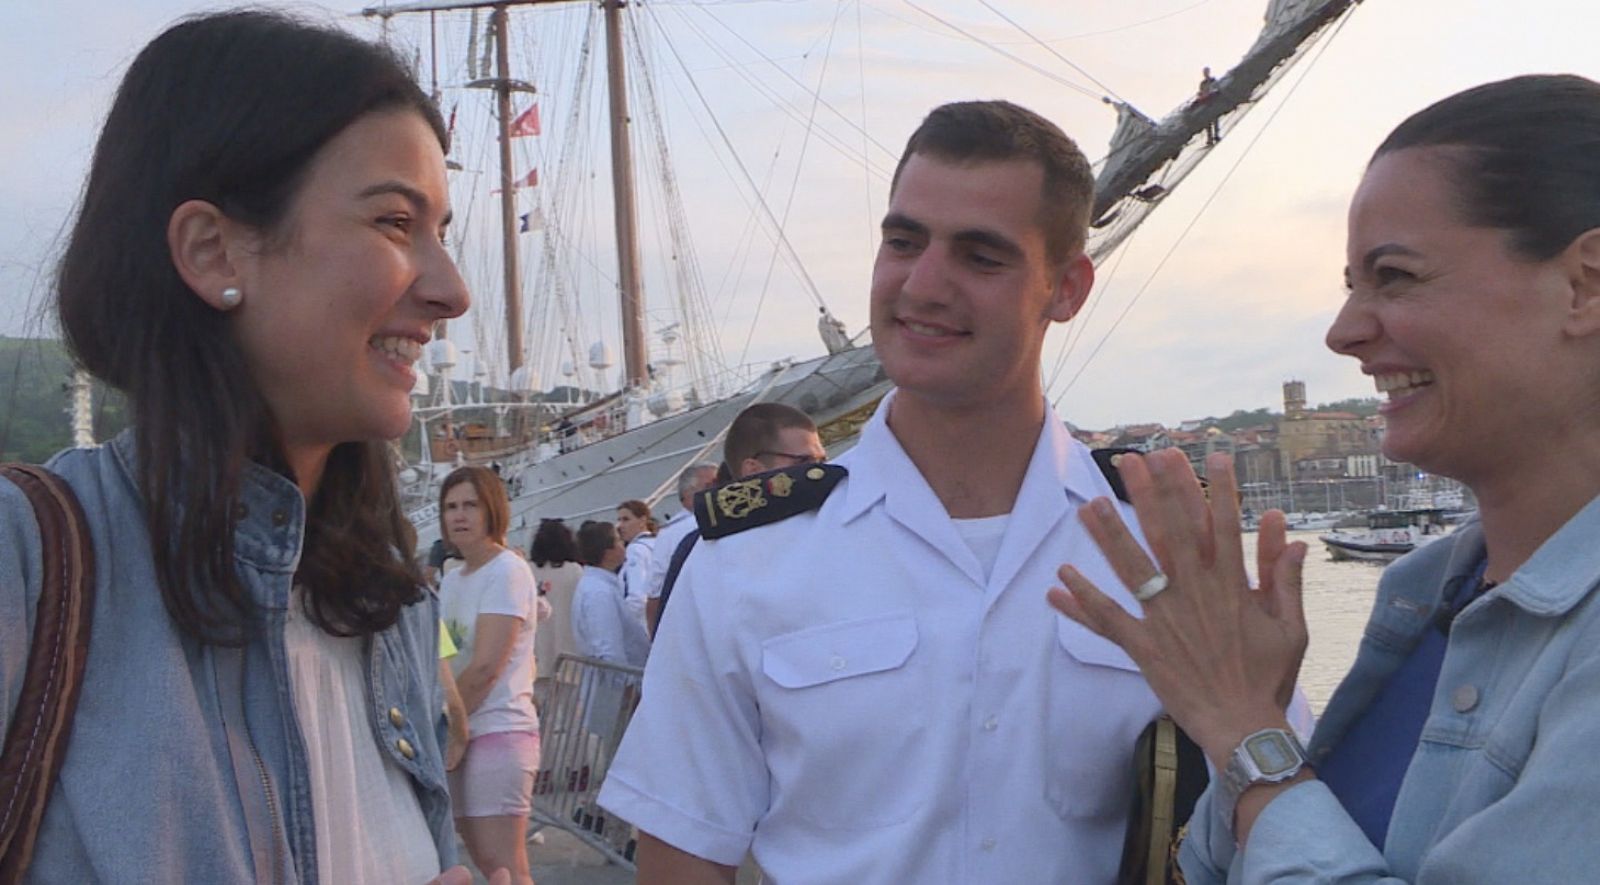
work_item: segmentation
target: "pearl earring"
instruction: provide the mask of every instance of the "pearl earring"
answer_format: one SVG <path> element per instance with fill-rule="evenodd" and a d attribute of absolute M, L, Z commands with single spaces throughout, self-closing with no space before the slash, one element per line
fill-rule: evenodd
<path fill-rule="evenodd" d="M 225 287 L 220 294 L 221 305 L 223 310 L 231 310 L 239 305 L 242 300 L 242 293 L 240 289 L 236 287 Z"/>

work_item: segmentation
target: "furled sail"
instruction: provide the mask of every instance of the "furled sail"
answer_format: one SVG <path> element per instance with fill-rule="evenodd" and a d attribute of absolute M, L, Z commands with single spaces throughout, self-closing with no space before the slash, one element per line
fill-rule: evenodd
<path fill-rule="evenodd" d="M 1107 157 L 1097 175 L 1093 231 L 1087 248 L 1096 260 L 1108 254 L 1134 231 L 1156 204 L 1194 168 L 1219 138 L 1235 125 L 1273 84 L 1316 43 L 1332 24 L 1355 7 L 1361 0 L 1269 0 L 1262 32 L 1240 62 L 1209 85 L 1207 93 L 1186 102 L 1156 123 L 1125 103 L 1117 103 L 1118 125 Z"/>

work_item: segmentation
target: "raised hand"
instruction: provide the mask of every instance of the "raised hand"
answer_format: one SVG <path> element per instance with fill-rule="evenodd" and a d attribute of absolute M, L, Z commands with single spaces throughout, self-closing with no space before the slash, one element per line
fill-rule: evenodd
<path fill-rule="evenodd" d="M 1303 542 L 1287 543 L 1283 513 L 1273 510 L 1263 517 L 1258 542 L 1259 590 L 1250 586 L 1243 559 L 1238 497 L 1231 458 L 1217 454 L 1208 458 L 1209 501 L 1182 452 L 1174 449 L 1119 460 L 1121 475 L 1157 563 L 1152 563 L 1108 499 L 1098 499 L 1079 509 L 1079 517 L 1128 589 L 1144 591 L 1143 620 L 1132 616 L 1069 564 L 1057 571 L 1066 588 L 1049 590 L 1048 601 L 1062 613 L 1120 646 L 1138 665 L 1167 711 L 1219 767 L 1244 737 L 1263 727 L 1281 727 L 1308 641 L 1301 600 L 1301 568 L 1307 548 Z M 1148 595 L 1160 585 L 1157 574 L 1166 575 L 1165 589 Z"/>

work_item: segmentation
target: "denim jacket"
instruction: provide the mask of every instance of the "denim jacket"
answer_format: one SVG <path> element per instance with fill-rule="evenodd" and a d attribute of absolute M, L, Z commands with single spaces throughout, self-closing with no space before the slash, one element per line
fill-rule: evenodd
<path fill-rule="evenodd" d="M 237 574 L 264 611 L 242 650 L 203 645 L 179 630 L 166 612 L 155 578 L 150 541 L 132 467 L 135 449 L 131 432 L 100 448 L 62 451 L 47 465 L 69 482 L 83 505 L 94 544 L 96 589 L 91 646 L 68 752 L 43 823 L 29 876 L 35 882 L 197 883 L 272 882 L 316 884 L 317 866 L 308 761 L 291 694 L 284 641 L 285 610 L 301 547 L 305 516 L 303 497 L 288 479 L 253 464 L 245 473 L 235 548 Z M 443 865 L 455 864 L 455 846 L 442 760 L 442 701 L 437 679 L 438 611 L 430 593 L 407 609 L 396 625 L 370 638 L 367 668 L 372 738 L 411 778 Z M 0 481 L 0 683 L 5 693 L 0 730 L 7 728 L 20 693 L 40 589 L 41 543 L 30 505 L 17 487 Z"/>
<path fill-rule="evenodd" d="M 1453 623 L 1443 665 L 1418 748 L 1404 778 L 1382 852 L 1372 845 L 1323 783 L 1311 779 L 1276 796 L 1254 823 L 1246 850 L 1236 851 L 1228 824 L 1220 820 L 1207 793 L 1196 808 L 1180 859 L 1190 885 L 1229 883 L 1477 883 L 1594 881 L 1600 873 L 1600 763 L 1600 603 L 1595 602 L 1600 563 L 1600 498 L 1596 498 L 1558 530 L 1507 580 L 1467 606 Z M 1399 560 L 1385 571 L 1354 666 L 1331 699 L 1308 750 L 1314 765 L 1338 743 L 1432 623 L 1447 581 L 1471 574 L 1485 549 L 1480 525 L 1475 522 Z"/>

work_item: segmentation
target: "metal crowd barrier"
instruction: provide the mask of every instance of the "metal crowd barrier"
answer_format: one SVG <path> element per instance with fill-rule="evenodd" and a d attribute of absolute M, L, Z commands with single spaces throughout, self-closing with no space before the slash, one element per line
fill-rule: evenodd
<path fill-rule="evenodd" d="M 530 833 L 550 826 L 570 833 L 614 863 L 633 871 L 636 836 L 633 826 L 604 812 L 595 799 L 638 701 L 643 668 L 614 664 L 591 658 L 563 654 L 558 657 L 553 678 L 545 683 L 545 696 L 540 698 L 541 766 L 534 783 Z"/>

